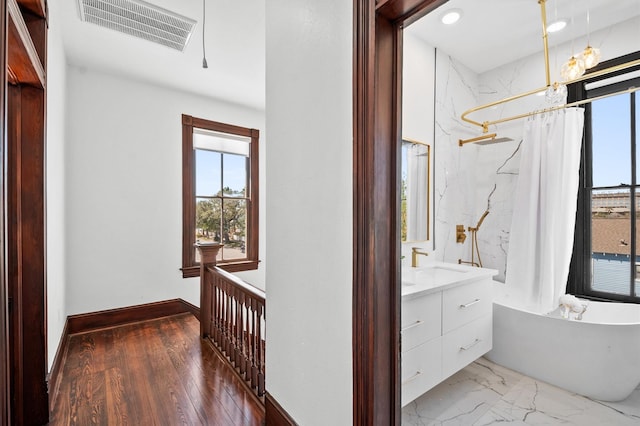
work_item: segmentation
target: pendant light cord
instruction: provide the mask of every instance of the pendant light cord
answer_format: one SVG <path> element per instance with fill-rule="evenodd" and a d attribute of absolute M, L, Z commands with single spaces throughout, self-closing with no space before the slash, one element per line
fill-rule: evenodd
<path fill-rule="evenodd" d="M 206 0 L 203 0 L 203 16 L 202 21 L 203 25 L 202 36 L 203 58 L 202 67 L 206 69 L 208 66 L 206 58 L 205 43 L 205 25 L 206 13 L 205 4 Z"/>
<path fill-rule="evenodd" d="M 590 13 L 591 3 L 589 0 L 587 3 L 587 13 L 586 17 L 587 27 L 587 45 L 590 46 Z"/>

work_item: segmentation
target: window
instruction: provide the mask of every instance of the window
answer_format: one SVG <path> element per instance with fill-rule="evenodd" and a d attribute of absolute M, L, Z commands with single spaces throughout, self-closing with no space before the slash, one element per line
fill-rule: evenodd
<path fill-rule="evenodd" d="M 637 67 L 615 73 L 585 80 L 569 88 L 570 97 L 569 102 L 602 97 L 586 105 L 585 118 L 585 129 L 581 165 L 581 182 L 579 190 L 576 232 L 569 284 L 569 292 L 590 298 L 640 303 L 640 133 L 640 108 L 640 92 L 620 92 L 633 87 L 640 87 L 640 74 Z M 598 68 L 605 68 L 640 57 L 640 52 L 602 65 Z"/>
<path fill-rule="evenodd" d="M 218 242 L 224 245 L 217 256 L 217 265 L 230 272 L 257 269 L 258 263 L 258 149 L 259 131 L 197 118 L 187 115 L 182 115 L 183 135 L 183 277 L 199 277 L 199 255 L 193 244 L 197 242 Z"/>

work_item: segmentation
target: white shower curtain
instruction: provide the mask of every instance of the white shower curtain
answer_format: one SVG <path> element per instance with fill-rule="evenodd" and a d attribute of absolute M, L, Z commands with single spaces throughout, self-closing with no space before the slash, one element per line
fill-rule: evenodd
<path fill-rule="evenodd" d="M 429 146 L 416 143 L 408 145 L 407 152 L 407 173 L 408 171 L 406 192 L 407 204 L 407 241 L 422 241 L 427 239 L 427 223 L 428 211 L 427 213 L 428 173 L 429 162 L 428 152 Z"/>
<path fill-rule="evenodd" d="M 558 297 L 565 293 L 573 245 L 577 194 L 579 182 L 579 168 L 584 119 L 584 111 L 580 108 L 570 108 L 562 110 L 538 114 L 525 122 L 519 173 L 510 237 L 506 276 L 506 285 L 519 289 L 517 293 L 523 295 L 525 306 L 544 314 L 558 307 Z"/>

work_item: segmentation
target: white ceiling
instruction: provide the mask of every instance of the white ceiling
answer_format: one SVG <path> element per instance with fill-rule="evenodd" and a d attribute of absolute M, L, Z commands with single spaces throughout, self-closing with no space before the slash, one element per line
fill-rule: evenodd
<path fill-rule="evenodd" d="M 148 2 L 196 20 L 195 32 L 183 53 L 163 46 L 80 21 L 77 9 L 77 0 L 49 0 L 51 26 L 57 25 L 61 32 L 68 62 L 72 65 L 130 77 L 161 85 L 262 109 L 265 104 L 265 4 L 265 0 L 206 0 L 206 42 L 208 69 L 202 69 L 202 0 L 145 0 Z M 542 50 L 540 10 L 537 0 L 451 0 L 409 28 L 431 45 L 445 51 L 479 74 Z M 568 41 L 586 33 L 586 11 L 591 10 L 591 33 L 640 14 L 640 0 L 547 0 L 547 15 L 549 23 L 557 18 L 574 19 L 575 25 L 569 24 L 563 32 L 548 35 L 550 46 Z M 463 17 L 456 25 L 446 26 L 439 21 L 443 12 L 452 8 L 463 9 Z"/>
<path fill-rule="evenodd" d="M 443 50 L 477 73 L 482 73 L 522 58 L 542 51 L 542 31 L 540 5 L 537 0 L 451 0 L 410 26 L 409 29 L 432 46 Z M 568 25 L 563 31 L 549 35 L 549 46 L 568 42 L 587 33 L 587 11 L 591 12 L 589 29 L 591 33 L 629 19 L 640 14 L 640 0 L 547 0 L 546 5 L 548 22 L 563 18 L 568 20 Z M 440 19 L 444 12 L 455 7 L 463 11 L 463 17 L 456 24 L 447 26 L 441 23 Z M 598 47 L 596 40 L 592 40 L 594 47 Z M 574 25 L 570 24 L 573 16 Z M 585 46 L 579 46 L 580 51 Z"/>
<path fill-rule="evenodd" d="M 68 63 L 72 65 L 130 77 L 156 84 L 220 99 L 264 110 L 265 98 L 265 4 L 263 0 L 206 0 L 206 52 L 208 69 L 202 69 L 202 0 L 144 0 L 147 2 L 193 19 L 197 21 L 194 33 L 183 53 L 178 51 L 89 23 L 80 21 L 78 15 L 77 0 L 49 0 L 51 26 L 57 25 L 61 32 Z"/>

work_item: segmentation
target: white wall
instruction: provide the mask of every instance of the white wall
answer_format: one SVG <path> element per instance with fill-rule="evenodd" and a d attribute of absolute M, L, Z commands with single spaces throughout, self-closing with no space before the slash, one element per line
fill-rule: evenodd
<path fill-rule="evenodd" d="M 265 153 L 264 112 L 239 106 L 81 68 L 69 67 L 68 72 L 68 121 L 66 161 L 66 229 L 67 315 L 177 298 L 199 305 L 199 282 L 197 278 L 183 279 L 181 275 L 182 207 L 182 188 L 181 113 L 261 130 L 261 185 L 264 189 L 264 157 Z M 264 261 L 258 271 L 239 274 L 249 282 L 264 288 Z M 261 213 L 260 258 L 265 261 L 265 216 Z M 264 190 L 262 190 L 261 211 L 264 212 Z"/>
<path fill-rule="evenodd" d="M 267 285 L 267 390 L 299 424 L 307 426 L 320 425 L 344 425 L 352 423 L 352 200 L 353 196 L 352 175 L 352 3 L 339 0 L 271 0 L 266 3 L 267 92 L 266 97 L 267 127 L 269 134 L 267 182 L 267 246 L 269 261 L 266 271 Z"/>
<path fill-rule="evenodd" d="M 66 319 L 65 295 L 66 291 L 65 251 L 65 206 L 66 196 L 65 192 L 66 102 L 66 65 L 60 32 L 60 27 L 53 12 L 50 17 L 50 24 L 48 36 L 47 77 L 48 82 L 47 101 L 46 193 L 47 211 L 47 309 L 48 364 L 51 368 Z"/>

